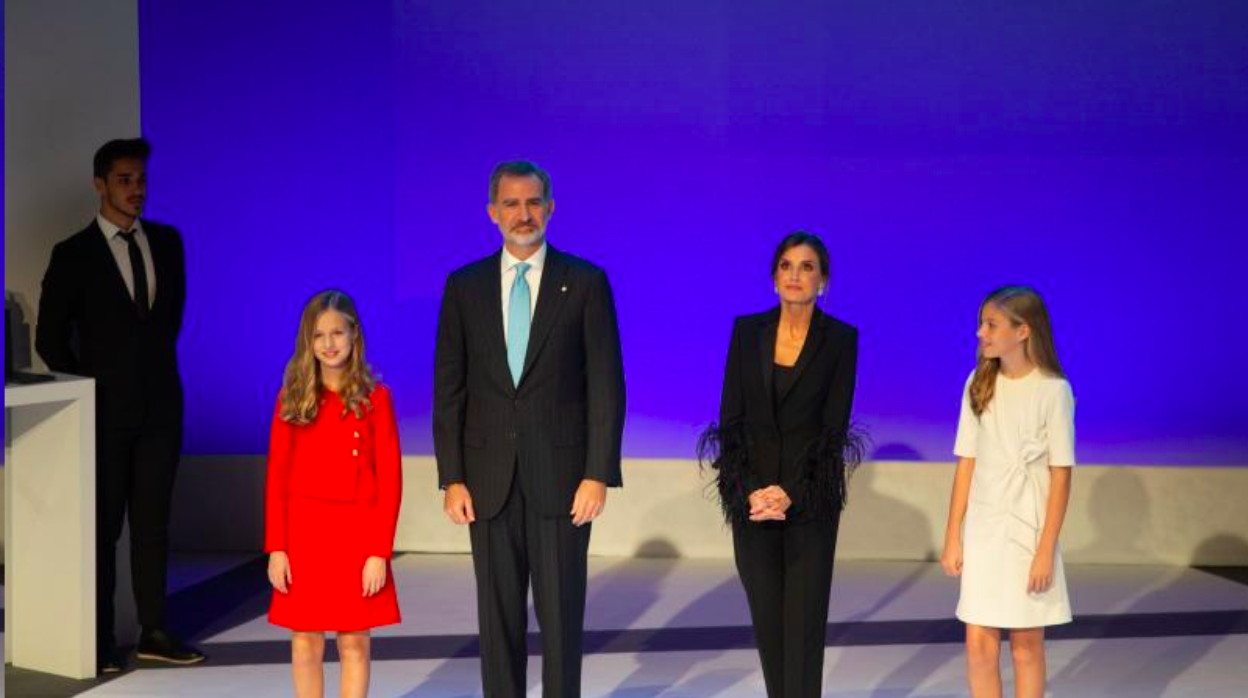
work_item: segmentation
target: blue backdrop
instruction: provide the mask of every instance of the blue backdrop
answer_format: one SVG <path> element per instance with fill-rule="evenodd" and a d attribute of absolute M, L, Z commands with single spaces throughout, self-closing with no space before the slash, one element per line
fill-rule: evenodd
<path fill-rule="evenodd" d="M 861 328 L 857 415 L 874 436 L 877 457 L 949 460 L 962 383 L 973 364 L 976 305 L 988 290 L 1005 283 L 1032 283 L 1049 301 L 1060 353 L 1078 398 L 1079 457 L 1086 463 L 1248 465 L 1248 374 L 1238 365 L 1248 333 L 1241 319 L 1248 210 L 1248 2 L 1114 2 L 1089 3 L 773 2 L 242 2 L 161 3 L 141 1 L 142 130 L 153 140 L 149 216 L 179 225 L 188 241 L 190 297 L 181 354 L 188 399 L 188 451 L 202 453 L 264 453 L 273 401 L 304 299 L 325 286 L 343 287 L 360 301 L 372 361 L 397 394 L 405 453 L 430 453 L 431 368 L 441 285 L 450 269 L 494 251 L 500 238 L 486 216 L 487 176 L 496 161 L 527 156 L 552 171 L 557 209 L 548 231 L 551 244 L 604 265 L 616 289 L 630 402 L 625 447 L 627 456 L 690 457 L 696 430 L 715 416 L 731 318 L 775 303 L 767 268 L 773 245 L 796 227 L 822 234 L 833 253 L 833 277 L 824 309 Z"/>

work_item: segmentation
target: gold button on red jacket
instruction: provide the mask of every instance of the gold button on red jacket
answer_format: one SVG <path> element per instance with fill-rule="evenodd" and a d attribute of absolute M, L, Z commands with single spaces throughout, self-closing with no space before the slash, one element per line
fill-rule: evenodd
<path fill-rule="evenodd" d="M 369 554 L 390 558 L 401 495 L 401 457 L 396 422 L 389 390 L 379 384 L 369 397 L 372 408 L 365 411 L 362 418 L 347 410 L 335 393 L 326 390 L 315 420 L 306 425 L 292 425 L 280 419 L 280 400 L 273 417 L 266 484 L 266 551 L 284 550 L 286 545 L 286 503 L 289 497 L 298 496 L 345 502 L 376 500 L 369 538 Z"/>

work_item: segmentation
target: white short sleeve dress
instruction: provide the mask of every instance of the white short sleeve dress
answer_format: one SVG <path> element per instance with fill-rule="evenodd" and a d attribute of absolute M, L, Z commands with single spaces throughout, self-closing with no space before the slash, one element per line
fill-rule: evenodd
<path fill-rule="evenodd" d="M 963 565 L 960 597 L 955 616 L 965 623 L 996 628 L 1029 628 L 1069 623 L 1072 617 L 1059 545 L 1055 556 L 1053 584 L 1049 590 L 1035 595 L 1027 591 L 1028 577 L 1046 515 L 1050 481 L 1049 466 L 1075 466 L 1072 392 L 1067 381 L 1035 369 L 1025 377 L 1013 379 L 998 374 L 993 400 L 979 418 L 974 415 L 969 400 L 970 377 L 964 391 L 954 453 L 976 459 L 963 531 Z"/>

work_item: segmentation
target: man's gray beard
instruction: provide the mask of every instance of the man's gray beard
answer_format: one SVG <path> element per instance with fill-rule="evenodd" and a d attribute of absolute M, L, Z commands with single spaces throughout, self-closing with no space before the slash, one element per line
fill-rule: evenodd
<path fill-rule="evenodd" d="M 536 230 L 530 233 L 509 233 L 505 238 L 505 240 L 521 247 L 528 247 L 538 245 L 542 242 L 544 231 Z"/>

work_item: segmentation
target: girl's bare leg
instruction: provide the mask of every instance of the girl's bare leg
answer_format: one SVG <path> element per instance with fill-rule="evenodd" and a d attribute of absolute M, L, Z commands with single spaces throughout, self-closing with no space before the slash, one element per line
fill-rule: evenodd
<path fill-rule="evenodd" d="M 1002 698 L 1002 689 L 1000 670 L 1000 654 L 1001 634 L 999 629 L 967 624 L 966 629 L 966 639 L 968 682 L 971 694 L 975 698 Z"/>
<path fill-rule="evenodd" d="M 322 632 L 296 632 L 292 636 L 292 671 L 295 695 L 298 698 L 324 698 L 323 662 L 325 638 Z"/>
<path fill-rule="evenodd" d="M 371 639 L 369 631 L 340 632 L 337 637 L 338 648 L 342 670 L 341 675 L 341 698 L 365 698 L 368 692 L 370 676 L 370 657 Z"/>
<path fill-rule="evenodd" d="M 1011 629 L 1009 638 L 1015 677 L 1015 698 L 1043 698 L 1045 692 L 1047 671 L 1044 644 L 1044 627 L 1039 628 Z"/>

